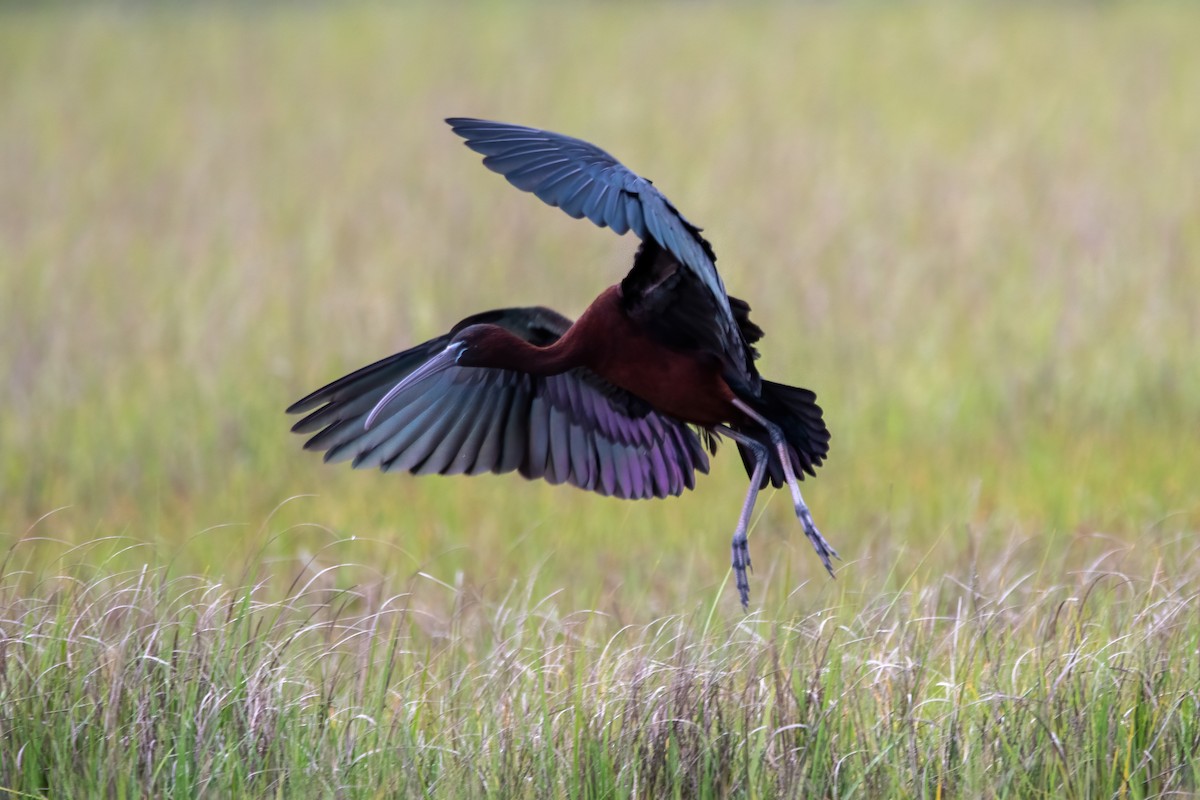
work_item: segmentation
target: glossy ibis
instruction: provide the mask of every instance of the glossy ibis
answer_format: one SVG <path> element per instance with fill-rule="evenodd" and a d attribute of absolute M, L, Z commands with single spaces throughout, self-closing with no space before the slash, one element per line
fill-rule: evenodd
<path fill-rule="evenodd" d="M 746 535 L 757 494 L 763 487 L 788 485 L 801 526 L 830 575 L 835 551 L 820 534 L 800 493 L 797 480 L 823 463 L 830 437 L 812 391 L 763 380 L 754 365 L 762 332 L 749 318 L 749 305 L 726 294 L 710 244 L 649 180 L 639 177 L 602 149 L 578 139 L 538 129 L 467 118 L 446 120 L 490 169 L 549 204 L 622 235 L 632 229 L 642 242 L 622 283 L 605 289 L 575 322 L 543 307 L 501 309 L 467 317 L 445 334 L 345 376 L 291 405 L 289 413 L 309 412 L 292 430 L 312 435 L 304 448 L 325 452 L 325 461 L 353 460 L 353 466 L 426 474 L 518 473 L 623 498 L 665 497 L 694 487 L 694 472 L 708 472 L 708 458 L 721 435 L 735 441 L 751 480 L 732 540 L 732 565 L 742 606 L 749 606 L 747 568 L 751 566 Z"/>

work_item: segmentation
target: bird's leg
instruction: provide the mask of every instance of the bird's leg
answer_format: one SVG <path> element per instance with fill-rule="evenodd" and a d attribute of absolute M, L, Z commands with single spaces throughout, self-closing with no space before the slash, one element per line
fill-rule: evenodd
<path fill-rule="evenodd" d="M 754 454 L 755 465 L 747 493 L 732 541 L 732 564 L 739 596 L 743 609 L 748 609 L 749 599 L 749 587 L 747 575 L 747 569 L 752 567 L 748 546 L 747 534 L 757 495 L 761 487 L 768 462 L 768 451 L 763 444 L 726 426 L 720 426 L 720 431 L 732 439 L 745 446 Z"/>
<path fill-rule="evenodd" d="M 766 429 L 777 451 L 782 464 L 786 481 L 791 491 L 795 512 L 802 525 L 805 533 L 830 575 L 834 575 L 830 558 L 840 558 L 836 551 L 824 538 L 816 527 L 810 511 L 802 497 L 782 429 L 765 418 L 740 399 L 734 399 L 733 404 L 749 417 Z"/>

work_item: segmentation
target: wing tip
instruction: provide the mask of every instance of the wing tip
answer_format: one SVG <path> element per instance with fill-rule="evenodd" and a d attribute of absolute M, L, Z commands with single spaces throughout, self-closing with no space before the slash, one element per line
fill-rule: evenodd
<path fill-rule="evenodd" d="M 294 402 L 285 409 L 285 414 L 292 415 L 303 413 L 314 409 L 324 404 L 325 400 L 322 396 L 324 389 L 320 389 Z"/>

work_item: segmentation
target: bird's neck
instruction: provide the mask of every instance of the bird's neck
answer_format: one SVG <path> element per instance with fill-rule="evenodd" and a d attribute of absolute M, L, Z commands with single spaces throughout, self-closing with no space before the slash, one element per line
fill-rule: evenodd
<path fill-rule="evenodd" d="M 483 342 L 471 348 L 461 361 L 462 365 L 506 369 L 538 376 L 547 376 L 561 373 L 573 368 L 586 365 L 586 344 L 583 338 L 573 334 L 574 326 L 559 340 L 546 347 L 538 347 L 498 326 L 488 326 L 493 328 Z"/>
<path fill-rule="evenodd" d="M 599 295 L 557 341 L 544 347 L 534 345 L 499 326 L 492 326 L 481 342 L 464 356 L 467 360 L 460 361 L 463 365 L 502 368 L 539 376 L 558 374 L 577 367 L 587 367 L 602 373 L 608 361 L 614 336 L 619 339 L 624 315 L 620 307 L 620 286 L 611 286 Z"/>

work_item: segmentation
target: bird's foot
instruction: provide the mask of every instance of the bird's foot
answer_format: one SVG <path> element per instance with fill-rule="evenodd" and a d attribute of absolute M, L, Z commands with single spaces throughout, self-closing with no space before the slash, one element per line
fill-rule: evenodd
<path fill-rule="evenodd" d="M 732 566 L 735 574 L 735 578 L 741 604 L 744 610 L 748 610 L 749 600 L 749 586 L 747 574 L 747 569 L 753 569 L 749 553 L 748 542 L 744 532 L 740 531 L 733 537 L 732 548 Z"/>
<path fill-rule="evenodd" d="M 816 525 L 807 506 L 801 503 L 797 505 L 796 510 L 797 516 L 801 522 L 806 535 L 830 575 L 834 577 L 834 571 L 831 562 L 831 558 L 841 559 L 838 553 L 821 534 Z"/>

